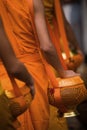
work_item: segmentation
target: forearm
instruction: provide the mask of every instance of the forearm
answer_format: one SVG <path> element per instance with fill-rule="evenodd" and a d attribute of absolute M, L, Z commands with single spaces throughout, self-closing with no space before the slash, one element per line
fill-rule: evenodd
<path fill-rule="evenodd" d="M 3 24 L 0 18 L 0 57 L 5 67 L 7 72 L 12 76 L 15 78 L 16 78 L 26 83 L 28 84 L 26 85 L 33 85 L 33 82 L 31 76 L 28 72 L 26 68 L 23 63 L 22 63 L 17 59 L 12 47 L 9 41 L 5 31 L 4 28 Z"/>
<path fill-rule="evenodd" d="M 76 50 L 80 50 L 79 44 L 73 31 L 69 23 L 66 21 L 65 23 L 65 27 L 68 40 L 70 43 L 70 44 L 74 45 L 73 46 Z"/>
<path fill-rule="evenodd" d="M 71 26 L 67 20 L 66 19 L 64 15 L 64 14 L 63 12 L 64 23 L 66 32 L 67 38 L 69 42 L 69 44 L 72 48 L 73 47 L 74 50 L 80 50 L 79 44 L 73 31 Z"/>
<path fill-rule="evenodd" d="M 60 61 L 58 56 L 54 47 L 51 47 L 53 48 L 48 51 L 43 51 L 43 54 L 47 62 L 51 65 L 52 65 L 53 69 L 54 67 L 55 69 L 58 73 L 60 77 L 64 77 L 64 73 L 65 71 Z"/>
<path fill-rule="evenodd" d="M 33 86 L 34 84 L 33 79 L 31 75 L 28 71 L 24 64 L 19 61 L 16 60 L 15 63 L 11 68 L 7 69 L 8 73 L 15 78 L 21 80 L 19 81 L 25 82 L 25 84 L 29 86 Z"/>

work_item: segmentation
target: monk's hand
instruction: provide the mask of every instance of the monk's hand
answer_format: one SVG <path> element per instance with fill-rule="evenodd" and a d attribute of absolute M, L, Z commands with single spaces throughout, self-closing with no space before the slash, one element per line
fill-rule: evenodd
<path fill-rule="evenodd" d="M 82 51 L 79 49 L 77 49 L 77 53 L 83 55 Z"/>
<path fill-rule="evenodd" d="M 73 77 L 76 76 L 80 76 L 80 74 L 75 72 L 71 70 L 65 70 L 63 74 L 63 78 Z"/>
<path fill-rule="evenodd" d="M 34 98 L 35 94 L 35 88 L 33 84 L 31 87 L 30 85 L 30 92 L 33 98 Z"/>

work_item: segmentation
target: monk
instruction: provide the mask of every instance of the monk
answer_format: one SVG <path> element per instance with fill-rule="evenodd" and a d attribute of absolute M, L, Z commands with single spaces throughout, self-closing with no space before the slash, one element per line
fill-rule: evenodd
<path fill-rule="evenodd" d="M 33 77 L 35 89 L 35 94 L 34 99 L 31 104 L 31 105 L 27 111 L 18 118 L 18 121 L 19 119 L 21 126 L 17 129 L 20 130 L 48 130 L 49 126 L 49 119 L 50 115 L 49 110 L 49 104 L 47 94 L 47 88 L 52 85 L 49 81 L 49 78 L 46 71 L 43 61 L 50 64 L 51 65 L 57 70 L 61 77 L 64 77 L 73 76 L 77 74 L 72 71 L 65 71 L 61 65 L 58 58 L 55 48 L 50 38 L 47 28 L 45 19 L 44 8 L 41 0 L 21 0 L 21 2 L 18 0 L 4 0 L 0 1 L 1 18 L 3 22 L 6 34 L 12 46 L 17 58 L 24 64 L 32 77 Z M 4 78 L 8 77 L 5 70 L 3 65 L 1 63 L 0 67 L 2 70 L 2 72 L 0 72 L 0 79 L 2 83 L 3 78 Z M 6 86 L 8 87 L 3 89 L 9 89 L 13 86 Z M 4 86 L 4 82 L 2 85 Z M 20 83 L 19 86 L 20 88 Z"/>
<path fill-rule="evenodd" d="M 34 98 L 35 91 L 34 90 L 34 86 L 33 79 L 22 62 L 19 61 L 16 57 L 12 47 L 11 46 L 9 42 L 5 32 L 4 29 L 1 19 L 0 20 L 0 42 L 1 40 L 0 45 L 0 58 L 2 61 L 5 67 L 9 74 L 15 78 L 19 79 L 27 85 L 27 88 L 28 86 L 31 90 L 31 93 Z M 0 82 L 0 130 L 16 130 L 16 128 L 20 126 L 18 121 L 14 118 L 9 110 L 8 103 L 9 103 L 7 99 L 3 93 L 4 90 L 3 89 L 1 85 L 2 85 Z M 0 71 L 1 74 L 2 70 L 2 68 Z"/>
<path fill-rule="evenodd" d="M 69 42 L 69 45 L 71 50 L 75 49 L 79 52 L 80 51 L 81 53 L 81 50 L 78 44 L 78 42 L 75 36 L 75 34 L 74 34 L 70 25 L 66 19 L 64 13 L 62 9 L 63 0 L 58 0 L 58 3 L 60 3 L 63 17 L 64 26 L 66 31 L 66 35 Z M 58 24 L 56 16 L 57 17 L 58 17 L 56 13 L 55 14 L 56 8 L 59 8 L 54 6 L 57 5 L 56 0 L 43 0 L 45 9 L 45 13 L 49 24 L 50 24 L 51 28 L 54 29 L 55 27 L 55 25 L 53 21 L 55 19 L 57 23 Z M 62 39 L 62 37 L 59 30 L 61 28 L 57 27 L 58 31 L 59 39 L 61 37 Z M 58 26 L 60 25 L 56 25 Z"/>
<path fill-rule="evenodd" d="M 59 45 L 60 43 L 61 45 L 61 52 L 65 50 L 63 50 L 63 44 L 65 43 L 61 42 L 63 35 L 64 37 L 63 30 L 61 35 L 60 30 L 59 24 L 57 20 L 58 20 L 59 20 L 60 24 L 60 26 L 62 26 L 61 23 L 62 23 L 60 17 L 59 19 L 58 14 L 58 12 L 56 12 L 56 8 L 59 9 L 58 4 L 59 3 L 61 6 L 62 13 L 63 19 L 63 23 L 65 28 L 67 40 L 69 45 L 69 47 L 72 51 L 76 51 L 82 55 L 83 55 L 81 50 L 79 46 L 76 38 L 74 33 L 73 33 L 72 29 L 70 25 L 66 19 L 62 9 L 62 5 L 64 1 L 63 0 L 43 0 L 45 9 L 46 18 L 48 27 L 51 37 L 52 41 Z M 53 124 L 55 124 L 56 128 L 55 126 L 55 130 L 58 129 L 62 130 L 63 128 L 64 130 L 67 129 L 66 126 L 66 120 L 65 118 L 61 118 L 61 120 L 55 115 L 57 115 L 57 111 L 56 108 L 55 108 L 51 106 L 50 107 L 51 114 L 50 119 L 50 130 L 52 130 Z M 73 119 L 76 122 L 77 126 L 74 125 L 73 127 L 74 129 L 78 127 L 79 128 L 81 128 L 82 125 L 81 124 L 77 119 L 78 118 L 72 117 L 74 118 L 67 118 L 68 120 L 68 125 L 67 125 L 69 128 L 70 129 L 72 125 Z M 67 68 L 65 64 L 64 63 L 62 64 L 65 69 Z M 58 75 L 55 71 L 54 69 L 54 71 L 56 75 L 57 77 Z M 58 2 L 57 4 L 56 1 Z M 54 36 L 53 34 L 54 31 Z M 57 40 L 54 39 L 56 38 Z M 57 45 L 56 48 L 58 47 Z M 56 18 L 58 17 L 58 19 Z"/>

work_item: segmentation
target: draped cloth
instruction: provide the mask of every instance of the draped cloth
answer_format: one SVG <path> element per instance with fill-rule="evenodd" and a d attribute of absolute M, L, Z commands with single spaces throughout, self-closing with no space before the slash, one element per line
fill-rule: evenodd
<path fill-rule="evenodd" d="M 48 29 L 51 37 L 51 41 L 52 40 L 57 52 L 59 59 L 61 63 L 64 68 L 64 69 L 68 69 L 67 68 L 66 64 L 62 56 L 62 53 L 63 51 L 66 52 L 67 56 L 69 55 L 70 57 L 69 52 L 68 43 L 66 34 L 65 30 L 64 19 L 63 21 L 63 16 L 61 8 L 60 0 L 56 0 L 52 1 L 54 0 L 50 0 L 46 1 L 48 0 L 43 0 L 44 5 L 45 9 L 46 18 L 47 22 Z M 66 46 L 64 45 L 66 42 Z"/>
<path fill-rule="evenodd" d="M 46 76 L 46 72 L 44 66 L 40 57 L 36 41 L 34 31 L 32 27 L 32 22 L 30 8 L 33 10 L 33 4 L 32 0 L 29 0 L 30 3 L 27 2 L 27 0 L 18 0 L 1 0 L 0 3 L 0 16 L 3 22 L 6 33 L 11 44 L 17 57 L 20 61 L 24 63 L 28 70 L 30 72 L 34 79 L 35 85 L 36 94 L 33 101 L 32 101 L 31 105 L 27 111 L 25 113 L 18 117 L 19 122 L 20 120 L 21 126 L 17 129 L 20 130 L 46 130 L 48 129 L 49 121 L 49 105 L 47 95 L 47 88 L 49 84 L 48 77 Z M 4 67 L 2 63 L 0 61 L 0 70 L 1 68 L 0 74 L 0 78 L 2 85 L 4 89 L 12 89 L 12 86 L 7 75 Z M 20 82 L 18 82 L 19 87 L 21 87 Z M 4 83 L 3 81 L 4 79 Z"/>

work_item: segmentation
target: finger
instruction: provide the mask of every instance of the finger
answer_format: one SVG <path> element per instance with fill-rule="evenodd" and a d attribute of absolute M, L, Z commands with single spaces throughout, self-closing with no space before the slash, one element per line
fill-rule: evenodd
<path fill-rule="evenodd" d="M 73 72 L 75 71 L 70 70 L 68 71 L 66 71 L 65 77 L 68 78 L 69 77 L 80 76 L 80 74 L 78 73 Z"/>
<path fill-rule="evenodd" d="M 34 98 L 35 94 L 35 90 L 34 86 L 30 86 L 30 92 L 33 98 Z"/>

